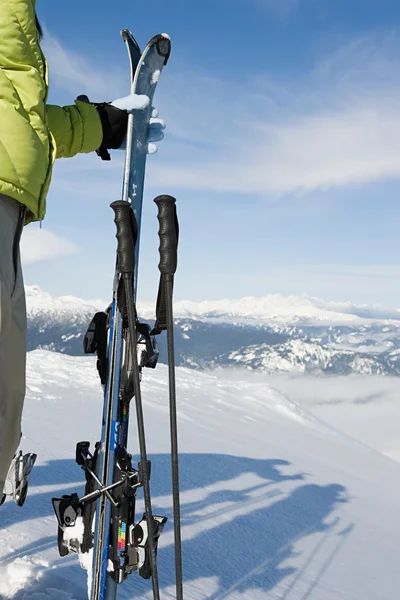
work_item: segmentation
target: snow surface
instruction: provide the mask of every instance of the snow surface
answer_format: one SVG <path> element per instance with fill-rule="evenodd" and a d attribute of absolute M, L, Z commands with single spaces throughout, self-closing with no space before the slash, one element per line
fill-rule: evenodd
<path fill-rule="evenodd" d="M 258 381 L 264 379 L 307 409 L 312 410 L 313 414 L 328 421 L 332 425 L 344 432 L 364 442 L 400 463 L 400 434 L 399 430 L 400 416 L 400 379 L 396 377 L 388 377 L 374 376 L 366 378 L 358 375 L 326 377 L 286 377 L 272 375 L 267 377 L 260 377 Z"/>
<path fill-rule="evenodd" d="M 400 588 L 399 553 L 400 524 L 398 502 L 400 487 L 400 464 L 327 424 L 303 407 L 268 385 L 267 379 L 244 374 L 206 374 L 178 368 L 177 378 L 180 439 L 185 599 L 191 600 L 394 600 Z M 60 559 L 56 547 L 56 521 L 51 508 L 51 497 L 83 490 L 82 472 L 74 463 L 75 441 L 98 438 L 103 403 L 93 357 L 73 357 L 37 350 L 28 355 L 28 391 L 24 421 L 23 450 L 38 452 L 38 462 L 33 471 L 30 495 L 23 509 L 8 501 L 0 508 L 0 597 L 21 600 L 84 600 L 86 596 L 86 576 L 75 556 Z M 167 377 L 167 368 L 161 364 L 155 371 L 147 370 L 142 381 L 149 454 L 152 459 L 152 487 L 155 512 L 171 517 L 160 542 L 159 565 L 162 599 L 174 598 L 173 539 L 171 511 Z M 118 599 L 151 598 L 151 585 L 133 574 L 119 589 Z M 135 428 L 132 420 L 131 451 L 137 452 Z"/>

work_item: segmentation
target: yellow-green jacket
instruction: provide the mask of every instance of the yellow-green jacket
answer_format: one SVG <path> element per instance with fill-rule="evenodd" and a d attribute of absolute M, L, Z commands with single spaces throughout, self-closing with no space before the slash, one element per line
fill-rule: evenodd
<path fill-rule="evenodd" d="M 35 0 L 0 0 L 0 193 L 12 197 L 28 207 L 28 220 L 39 220 L 45 216 L 46 195 L 49 187 L 54 159 L 61 157 L 71 157 L 79 153 L 91 152 L 100 146 L 102 139 L 101 123 L 95 106 L 76 100 L 74 106 L 63 107 L 46 104 L 48 85 L 47 65 L 39 44 L 35 18 Z"/>

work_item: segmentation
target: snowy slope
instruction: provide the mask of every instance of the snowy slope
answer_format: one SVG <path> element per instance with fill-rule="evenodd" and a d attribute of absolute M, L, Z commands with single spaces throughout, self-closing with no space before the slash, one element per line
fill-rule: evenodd
<path fill-rule="evenodd" d="M 400 521 L 397 508 L 400 489 L 400 465 L 330 427 L 269 386 L 260 378 L 230 378 L 181 369 L 178 373 L 185 592 L 187 600 L 271 600 L 394 600 L 400 588 L 399 555 Z M 39 452 L 39 463 L 33 474 L 31 496 L 22 510 L 8 502 L 0 510 L 0 597 L 22 600 L 85 600 L 86 577 L 74 557 L 61 560 L 56 551 L 56 524 L 50 504 L 51 497 L 80 489 L 82 474 L 73 461 L 75 441 L 86 439 L 96 441 L 100 427 L 101 396 L 92 358 L 79 358 L 36 350 L 28 356 L 28 396 L 24 421 L 23 449 Z M 149 448 L 153 462 L 152 481 L 155 511 L 171 516 L 169 473 L 166 368 L 162 365 L 144 375 L 144 395 Z M 163 599 L 173 598 L 172 524 L 171 520 L 162 538 L 159 560 Z M 150 585 L 134 575 L 119 589 L 119 599 L 150 598 Z M 135 452 L 134 426 L 130 441 Z"/>
<path fill-rule="evenodd" d="M 399 428 L 400 418 L 400 379 L 396 377 L 375 377 L 349 376 L 343 377 L 263 376 L 256 376 L 259 383 L 263 380 L 280 390 L 315 415 L 388 456 L 400 462 L 400 432 Z"/>

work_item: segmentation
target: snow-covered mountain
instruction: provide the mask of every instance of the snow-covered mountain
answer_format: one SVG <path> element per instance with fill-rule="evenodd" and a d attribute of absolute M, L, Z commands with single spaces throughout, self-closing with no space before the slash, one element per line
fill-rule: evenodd
<path fill-rule="evenodd" d="M 306 325 L 345 325 L 362 324 L 366 325 L 372 322 L 386 320 L 400 321 L 400 310 L 394 309 L 389 309 L 379 306 L 356 305 L 348 302 L 329 302 L 305 295 L 293 296 L 282 296 L 278 294 L 271 294 L 260 298 L 247 297 L 237 300 L 222 300 L 218 301 L 194 302 L 183 301 L 175 303 L 175 313 L 177 317 L 199 320 L 205 319 L 209 322 L 230 323 L 246 325 L 293 325 L 297 324 Z M 144 314 L 147 307 L 143 307 Z"/>
<path fill-rule="evenodd" d="M 399 552 L 400 526 L 398 503 L 400 491 L 400 464 L 379 452 L 387 447 L 387 425 L 393 429 L 398 411 L 399 378 L 359 378 L 349 397 L 334 390 L 342 404 L 319 406 L 318 413 L 270 387 L 268 375 L 224 370 L 210 374 L 181 368 L 177 372 L 181 472 L 184 593 L 187 600 L 395 600 L 400 589 Z M 57 549 L 57 525 L 50 498 L 83 490 L 83 473 L 75 463 L 75 443 L 80 440 L 97 441 L 100 432 L 102 412 L 101 392 L 93 357 L 74 357 L 52 352 L 35 351 L 28 354 L 26 410 L 24 414 L 22 448 L 39 454 L 32 476 L 30 493 L 23 509 L 8 501 L 0 508 L 0 599 L 5 600 L 87 600 L 86 577 L 75 556 L 60 558 Z M 148 370 L 143 378 L 143 396 L 148 447 L 152 465 L 152 484 L 154 511 L 170 518 L 160 540 L 158 560 L 162 600 L 174 598 L 173 526 L 170 483 L 169 430 L 166 366 L 161 365 L 154 371 Z M 151 599 L 151 584 L 134 574 L 118 588 L 118 600 Z M 370 381 L 374 382 L 375 401 L 353 404 L 350 396 L 360 397 L 371 388 Z M 131 420 L 129 449 L 137 451 L 136 427 Z M 390 399 L 378 393 L 390 382 L 394 390 Z M 328 418 L 336 409 L 340 410 L 334 425 Z M 319 385 L 330 387 L 328 379 L 318 379 Z M 340 432 L 341 421 L 352 434 Z M 138 515 L 143 508 L 139 492 Z M 315 395 L 321 403 L 321 387 Z M 374 448 L 364 445 L 373 439 Z"/>
<path fill-rule="evenodd" d="M 178 302 L 175 306 L 177 361 L 179 365 L 202 369 L 218 366 L 238 366 L 271 372 L 294 372 L 336 374 L 348 373 L 400 375 L 400 311 L 377 306 L 359 306 L 348 303 L 327 302 L 306 296 L 288 296 L 270 295 L 262 298 L 245 298 L 238 300 L 194 303 L 190 302 Z M 105 308 L 108 303 L 100 300 L 86 301 L 70 296 L 56 298 L 34 286 L 27 286 L 28 315 L 29 319 L 28 346 L 30 350 L 39 348 L 50 349 L 73 355 L 82 355 L 82 343 L 84 332 L 94 313 Z M 154 305 L 139 304 L 139 316 L 151 322 L 154 318 Z M 161 338 L 161 362 L 166 355 L 165 341 Z"/>

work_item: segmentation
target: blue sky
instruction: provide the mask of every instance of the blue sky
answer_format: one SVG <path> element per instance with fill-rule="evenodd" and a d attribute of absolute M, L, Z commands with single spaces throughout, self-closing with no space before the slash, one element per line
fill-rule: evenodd
<path fill-rule="evenodd" d="M 154 33 L 169 32 L 174 49 L 157 91 L 156 104 L 168 126 L 157 155 L 149 157 L 141 254 L 140 298 L 147 301 L 156 297 L 158 274 L 158 223 L 152 198 L 160 192 L 177 195 L 181 235 L 176 299 L 204 300 L 273 293 L 314 295 L 327 299 L 400 306 L 399 232 L 400 228 L 400 42 L 400 3 L 392 0 L 207 0 L 200 3 L 183 0 L 140 2 L 119 0 L 111 6 L 103 0 L 55 3 L 37 0 L 37 11 L 46 31 L 43 46 L 50 65 L 50 102 L 69 105 L 82 92 L 95 101 L 112 100 L 129 92 L 128 64 L 119 30 L 128 26 L 143 46 Z M 57 162 L 42 231 L 34 224 L 24 234 L 25 283 L 38 284 L 49 293 L 109 298 L 112 281 L 115 246 L 113 217 L 109 204 L 121 195 L 123 153 L 114 151 L 112 163 L 106 165 L 93 154 Z"/>

